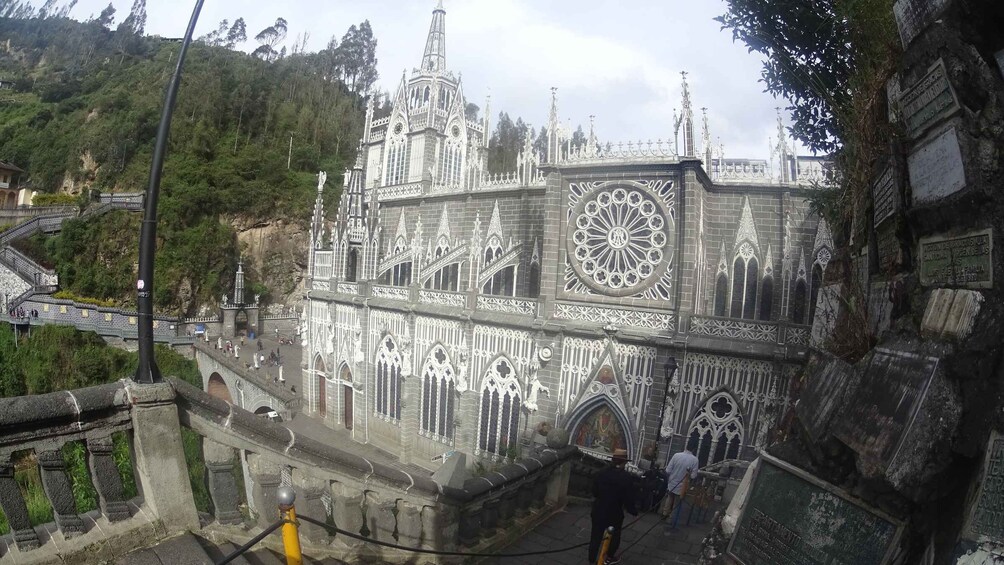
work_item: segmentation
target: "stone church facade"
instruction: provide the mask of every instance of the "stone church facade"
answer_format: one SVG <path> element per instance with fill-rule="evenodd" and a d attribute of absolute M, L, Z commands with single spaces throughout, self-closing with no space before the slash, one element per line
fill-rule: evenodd
<path fill-rule="evenodd" d="M 420 67 L 400 82 L 390 116 L 374 120 L 371 102 L 356 164 L 346 175 L 336 221 L 324 220 L 320 178 L 312 228 L 303 355 L 305 411 L 408 462 L 435 470 L 449 451 L 459 450 L 476 460 L 499 460 L 532 441 L 541 427 L 564 427 L 583 451 L 602 458 L 622 446 L 636 463 L 658 442 L 661 456 L 680 448 L 690 435 L 699 439 L 701 463 L 754 456 L 772 423 L 787 410 L 789 381 L 804 362 L 817 293 L 834 249 L 827 225 L 809 212 L 807 198 L 828 172 L 822 159 L 794 156 L 778 119 L 778 143 L 769 160 L 727 158 L 711 144 L 705 117 L 699 141 L 685 75 L 683 105 L 670 141 L 601 145 L 592 134 L 581 146 L 572 146 L 559 121 L 556 96 L 552 93 L 547 154 L 536 154 L 529 138 L 510 173 L 490 176 L 483 167 L 491 123 L 467 120 L 462 82 L 446 66 L 444 9 L 436 7 Z"/>

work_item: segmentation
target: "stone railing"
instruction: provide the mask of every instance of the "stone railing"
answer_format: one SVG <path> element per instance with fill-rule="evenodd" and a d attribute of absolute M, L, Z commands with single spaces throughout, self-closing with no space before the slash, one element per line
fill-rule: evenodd
<path fill-rule="evenodd" d="M 457 292 L 420 289 L 418 293 L 420 303 L 427 304 L 447 306 L 457 308 L 462 308 L 466 306 L 466 301 L 467 297 L 466 293 Z"/>
<path fill-rule="evenodd" d="M 0 224 L 15 223 L 41 215 L 76 215 L 78 208 L 75 206 L 22 206 L 12 209 L 0 209 Z"/>
<path fill-rule="evenodd" d="M 410 287 L 401 287 L 382 285 L 372 285 L 370 290 L 371 294 L 374 298 L 381 298 L 393 300 L 406 301 L 410 300 Z"/>
<path fill-rule="evenodd" d="M 27 281 L 34 286 L 58 286 L 58 277 L 55 271 L 43 267 L 13 247 L 8 246 L 0 249 L 0 261 Z"/>
<path fill-rule="evenodd" d="M 36 310 L 39 316 L 30 319 L 30 324 L 58 324 L 71 325 L 79 329 L 93 331 L 103 336 L 116 337 L 127 339 L 136 339 L 138 314 L 134 311 L 124 310 L 112 307 L 104 307 L 38 295 L 24 298 L 22 305 L 27 310 Z M 153 332 L 155 340 L 162 342 L 170 342 L 177 338 L 179 319 L 155 314 L 153 322 Z M 40 290 L 34 287 L 33 294 Z"/>
<path fill-rule="evenodd" d="M 36 216 L 0 234 L 0 246 L 8 245 L 13 241 L 29 236 L 40 231 L 44 233 L 52 233 L 60 231 L 63 222 L 76 216 L 76 211 L 63 213 L 43 215 Z"/>
<path fill-rule="evenodd" d="M 696 336 L 701 336 L 767 344 L 799 346 L 807 346 L 809 338 L 809 326 L 798 325 L 786 322 L 758 321 L 733 318 L 690 315 L 688 321 L 686 330 L 689 335 Z"/>
<path fill-rule="evenodd" d="M 532 299 L 525 299 L 501 296 L 485 295 L 479 295 L 477 298 L 477 310 L 483 310 L 532 316 L 536 314 L 537 306 L 537 301 Z"/>
<path fill-rule="evenodd" d="M 169 433 L 180 429 L 170 384 L 140 386 L 124 381 L 111 384 L 35 396 L 0 399 L 0 502 L 18 552 L 14 562 L 51 563 L 96 563 L 110 561 L 134 547 L 146 545 L 170 534 L 199 528 L 199 518 L 195 509 L 179 435 Z M 12 453 L 32 450 L 33 456 L 20 461 L 37 461 L 45 500 L 51 505 L 54 522 L 50 528 L 32 523 L 26 500 L 16 480 Z M 81 513 L 75 504 L 74 483 L 80 475 L 71 476 L 62 448 L 70 442 L 80 442 L 85 449 L 86 472 L 95 490 L 99 512 Z M 113 457 L 114 436 L 122 431 L 133 455 L 132 475 L 142 498 L 126 499 L 123 477 Z"/>
<path fill-rule="evenodd" d="M 660 139 L 654 142 L 650 140 L 624 143 L 610 143 L 594 145 L 586 143 L 578 146 L 574 146 L 560 155 L 557 164 L 588 164 L 612 162 L 635 162 L 676 160 L 678 156 L 670 141 Z"/>

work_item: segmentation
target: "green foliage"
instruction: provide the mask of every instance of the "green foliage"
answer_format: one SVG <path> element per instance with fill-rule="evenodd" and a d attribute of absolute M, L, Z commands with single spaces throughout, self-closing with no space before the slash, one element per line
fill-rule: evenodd
<path fill-rule="evenodd" d="M 190 428 L 181 428 L 184 452 L 196 508 L 200 512 L 212 512 L 211 501 L 206 480 L 207 479 L 205 462 L 203 457 L 202 446 L 203 438 Z"/>
<path fill-rule="evenodd" d="M 37 525 L 53 522 L 53 510 L 44 492 L 37 463 L 33 452 L 29 450 L 14 453 L 11 457 L 15 468 L 14 476 L 27 508 L 30 524 Z M 9 533 L 9 525 L 5 515 L 0 510 L 0 535 Z"/>
<path fill-rule="evenodd" d="M 70 206 L 79 204 L 79 198 L 75 196 L 63 193 L 48 194 L 46 193 L 40 193 L 35 196 L 32 202 L 32 205 L 37 206 Z"/>
<path fill-rule="evenodd" d="M 70 300 L 82 304 L 88 304 L 103 307 L 113 307 L 117 304 L 114 301 L 91 298 L 78 295 L 68 290 L 61 290 L 52 294 L 53 298 L 64 300 Z"/>
<path fill-rule="evenodd" d="M 42 266 L 49 269 L 53 269 L 56 266 L 46 248 L 46 242 L 48 238 L 42 233 L 39 232 L 27 237 L 12 242 L 12 246 Z"/>
<path fill-rule="evenodd" d="M 83 513 L 96 509 L 98 505 L 97 492 L 93 485 L 88 468 L 86 449 L 82 441 L 68 442 L 63 446 L 62 453 L 67 466 L 67 473 L 70 479 L 76 507 L 78 513 Z"/>
<path fill-rule="evenodd" d="M 727 0 L 728 12 L 717 19 L 724 27 L 732 30 L 733 38 L 746 44 L 751 52 L 756 51 L 764 56 L 762 79 L 768 93 L 788 99 L 793 117 L 792 135 L 814 150 L 828 153 L 838 148 L 846 133 L 838 115 L 850 100 L 849 83 L 856 61 L 845 7 L 856 0 L 779 0 L 768 2 L 757 0 Z"/>
<path fill-rule="evenodd" d="M 191 46 L 174 115 L 159 204 L 156 308 L 166 313 L 184 314 L 226 292 L 230 277 L 220 281 L 218 274 L 232 270 L 239 252 L 235 231 L 223 222 L 235 216 L 255 223 L 279 218 L 306 223 L 314 198 L 314 176 L 318 170 L 340 171 L 353 162 L 363 120 L 364 94 L 376 79 L 375 39 L 367 22 L 351 28 L 341 42 L 317 53 L 304 53 L 299 47 L 289 56 L 270 52 L 268 62 L 233 49 L 247 34 L 242 19 Z M 0 106 L 0 155 L 27 170 L 36 189 L 53 193 L 67 181 L 102 191 L 140 191 L 146 187 L 164 88 L 177 59 L 178 43 L 140 35 L 146 15 L 142 0 L 135 1 L 128 19 L 111 32 L 113 12 L 83 24 L 67 19 L 0 19 L 0 36 L 10 41 L 10 49 L 0 53 L 0 71 L 25 79 L 18 103 Z M 120 212 L 69 223 L 48 249 L 59 267 L 61 286 L 79 295 L 113 299 L 124 306 L 133 306 L 139 215 Z M 273 52 L 278 50 L 286 30 L 276 22 L 266 40 Z M 39 194 L 37 198 L 59 201 L 64 198 Z"/>
<path fill-rule="evenodd" d="M 128 438 L 125 432 L 118 432 L 112 435 L 113 445 L 113 458 L 122 480 L 124 495 L 126 499 L 130 499 L 138 495 L 138 489 L 135 480 L 133 463 L 131 449 Z"/>

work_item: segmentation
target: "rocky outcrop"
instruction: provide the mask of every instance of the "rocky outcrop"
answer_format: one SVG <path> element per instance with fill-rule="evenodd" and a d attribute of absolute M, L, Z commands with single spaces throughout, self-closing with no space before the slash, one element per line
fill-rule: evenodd
<path fill-rule="evenodd" d="M 306 250 L 309 245 L 309 233 L 304 225 L 282 219 L 272 219 L 265 221 L 255 221 L 241 216 L 225 220 L 235 229 L 249 272 L 249 281 L 259 282 L 267 286 L 270 294 L 268 302 L 294 305 L 303 299 L 303 281 L 307 266 Z"/>

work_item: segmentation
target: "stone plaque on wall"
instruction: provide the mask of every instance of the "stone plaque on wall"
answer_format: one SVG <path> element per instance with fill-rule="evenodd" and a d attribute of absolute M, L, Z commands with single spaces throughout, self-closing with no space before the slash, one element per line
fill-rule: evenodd
<path fill-rule="evenodd" d="M 939 362 L 938 358 L 920 355 L 910 352 L 881 348 L 876 348 L 874 354 L 867 367 L 860 386 L 844 407 L 834 428 L 834 435 L 868 462 L 878 467 L 887 468 L 893 461 L 910 429 L 927 393 Z"/>
<path fill-rule="evenodd" d="M 995 56 L 998 68 L 1003 79 L 1004 77 L 1004 50 L 996 52 Z"/>
<path fill-rule="evenodd" d="M 963 162 L 956 129 L 954 127 L 948 129 L 924 145 L 911 152 L 908 158 L 908 170 L 914 204 L 930 204 L 953 194 L 965 187 L 966 181 Z"/>
<path fill-rule="evenodd" d="M 950 0 L 897 0 L 893 6 L 893 10 L 903 47 L 905 48 L 925 29 L 934 22 L 948 4 Z"/>
<path fill-rule="evenodd" d="M 915 139 L 926 129 L 940 120 L 958 111 L 960 107 L 955 94 L 949 82 L 943 60 L 939 59 L 931 67 L 926 75 L 915 84 L 901 94 L 899 106 L 908 134 Z"/>
<path fill-rule="evenodd" d="M 798 468 L 767 455 L 762 455 L 744 507 L 728 549 L 728 554 L 743 565 L 809 564 L 840 563 L 860 565 L 880 565 L 888 563 L 897 547 L 902 528 L 901 523 L 856 501 L 843 491 Z"/>
<path fill-rule="evenodd" d="M 977 496 L 964 531 L 965 536 L 974 541 L 988 540 L 998 543 L 1004 543 L 1004 438 L 994 430 L 991 435 L 986 451 L 984 465 Z"/>
<path fill-rule="evenodd" d="M 872 186 L 873 204 L 874 225 L 877 226 L 897 212 L 899 208 L 899 196 L 895 180 L 894 170 L 892 166 L 887 166 L 883 172 Z"/>
<path fill-rule="evenodd" d="M 992 257 L 993 245 L 992 228 L 952 237 L 934 236 L 920 239 L 920 283 L 925 286 L 963 286 L 971 288 L 993 288 L 992 265 Z"/>

